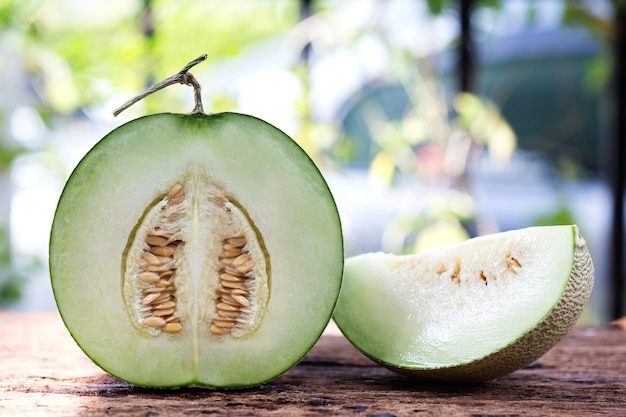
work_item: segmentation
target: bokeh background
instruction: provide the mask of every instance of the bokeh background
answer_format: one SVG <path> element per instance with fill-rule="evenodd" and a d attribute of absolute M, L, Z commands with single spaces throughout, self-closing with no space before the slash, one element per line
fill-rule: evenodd
<path fill-rule="evenodd" d="M 0 0 L 0 307 L 21 310 L 55 309 L 47 268 L 48 238 L 56 204 L 66 180 L 82 156 L 106 133 L 130 119 L 154 112 L 191 112 L 194 92 L 187 86 L 174 86 L 150 96 L 114 119 L 112 111 L 148 86 L 178 72 L 188 62 L 206 52 L 208 59 L 191 71 L 202 85 L 205 112 L 239 111 L 263 118 L 288 133 L 308 152 L 323 172 L 336 199 L 344 227 L 347 256 L 374 250 L 408 253 L 452 243 L 473 236 L 541 224 L 578 224 L 590 247 L 596 264 L 596 287 L 581 324 L 605 323 L 623 311 L 622 245 L 614 236 L 624 236 L 615 212 L 615 193 L 617 125 L 615 84 L 624 75 L 615 71 L 620 12 L 626 8 L 622 0 L 229 0 Z"/>

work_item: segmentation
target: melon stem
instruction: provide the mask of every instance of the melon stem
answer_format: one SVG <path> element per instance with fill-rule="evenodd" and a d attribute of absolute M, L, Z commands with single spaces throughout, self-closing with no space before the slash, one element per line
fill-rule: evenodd
<path fill-rule="evenodd" d="M 147 96 L 155 92 L 174 84 L 183 84 L 192 86 L 194 89 L 195 106 L 192 112 L 192 114 L 204 113 L 201 95 L 201 87 L 197 79 L 188 71 L 194 66 L 206 60 L 207 56 L 208 55 L 204 54 L 191 61 L 182 69 L 177 74 L 173 75 L 162 81 L 150 87 L 138 95 L 129 100 L 113 112 L 114 117 L 118 115 L 122 112 Z"/>

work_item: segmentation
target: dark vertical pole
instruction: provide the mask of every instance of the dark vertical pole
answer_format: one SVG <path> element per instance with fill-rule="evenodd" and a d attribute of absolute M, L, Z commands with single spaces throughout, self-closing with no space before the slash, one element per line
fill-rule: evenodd
<path fill-rule="evenodd" d="M 469 92 L 473 90 L 474 54 L 473 41 L 472 37 L 471 18 L 472 8 L 474 0 L 459 0 L 459 19 L 460 27 L 459 50 L 458 70 L 459 80 L 459 90 L 465 92 Z"/>
<path fill-rule="evenodd" d="M 300 19 L 301 21 L 306 19 L 312 15 L 312 4 L 313 0 L 300 0 Z M 308 41 L 301 52 L 301 58 L 304 63 L 308 63 L 310 55 L 311 49 L 311 45 Z"/>
<path fill-rule="evenodd" d="M 626 60 L 626 6 L 621 2 L 615 2 L 615 39 L 614 50 L 615 58 L 614 75 L 615 109 L 615 141 L 612 164 L 613 213 L 611 247 L 611 276 L 613 293 L 612 308 L 611 314 L 613 318 L 620 318 L 624 313 L 624 213 L 624 191 L 626 180 Z"/>
<path fill-rule="evenodd" d="M 155 32 L 154 25 L 151 0 L 144 0 L 143 4 L 143 8 L 141 16 L 142 33 L 146 39 L 151 41 L 154 37 Z"/>
<path fill-rule="evenodd" d="M 141 14 L 141 30 L 145 40 L 146 40 L 146 47 L 148 54 L 154 50 L 154 44 L 155 34 L 153 10 L 152 0 L 143 0 L 143 8 Z M 155 83 L 154 74 L 151 70 L 149 70 L 145 82 L 145 87 L 147 88 L 151 86 Z"/>

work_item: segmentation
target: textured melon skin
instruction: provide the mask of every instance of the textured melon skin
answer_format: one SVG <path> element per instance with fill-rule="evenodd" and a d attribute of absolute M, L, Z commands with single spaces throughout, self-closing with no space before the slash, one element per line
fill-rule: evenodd
<path fill-rule="evenodd" d="M 162 388 L 188 386 L 201 386 L 211 388 L 240 388 L 258 385 L 285 372 L 301 360 L 318 339 L 329 320 L 339 293 L 343 264 L 343 245 L 340 220 L 331 194 L 319 171 L 300 147 L 286 135 L 267 123 L 251 116 L 233 113 L 187 115 L 163 113 L 139 118 L 120 126 L 93 147 L 69 178 L 59 201 L 50 237 L 50 272 L 53 292 L 64 323 L 79 346 L 92 361 L 112 375 L 136 385 Z M 255 334 L 264 334 L 260 344 L 253 335 L 238 343 L 247 347 L 243 353 L 222 356 L 205 354 L 215 359 L 215 365 L 202 367 L 203 375 L 189 371 L 197 357 L 185 353 L 180 346 L 154 343 L 146 336 L 129 337 L 135 330 L 123 309 L 120 271 L 129 234 L 146 207 L 127 204 L 139 194 L 149 194 L 160 187 L 162 179 L 171 187 L 172 171 L 186 172 L 177 159 L 178 148 L 185 148 L 197 164 L 211 158 L 211 169 L 222 173 L 221 182 L 238 181 L 247 176 L 253 179 L 253 190 L 235 197 L 248 198 L 244 202 L 272 246 L 273 290 L 285 286 L 291 289 L 272 293 L 264 329 Z M 154 167 L 142 164 L 156 157 L 165 177 L 155 180 L 143 171 L 154 172 Z M 149 354 L 157 354 L 166 353 L 166 361 L 152 361 Z M 165 143 L 153 140 L 156 135 L 167 135 L 171 140 Z M 308 250 L 301 260 L 295 256 L 301 247 Z M 111 235 L 104 239 L 93 231 L 105 231 Z M 224 152 L 224 136 L 233 147 Z M 307 205 L 299 202 L 301 193 L 307 195 Z M 109 197 L 101 198 L 101 188 L 107 189 Z M 81 226 L 93 226 L 88 235 Z M 76 259 L 76 251 L 85 256 Z M 275 200 L 258 202 L 266 197 Z M 288 298 L 297 300 L 286 305 Z M 294 272 L 286 276 L 284 269 Z M 310 320 L 313 311 L 319 313 Z M 282 178 L 289 175 L 296 179 Z"/>
<path fill-rule="evenodd" d="M 578 245 L 578 232 L 576 227 L 571 227 L 574 234 L 573 261 L 570 275 L 561 297 L 554 306 L 536 326 L 500 350 L 476 360 L 449 367 L 423 368 L 408 367 L 386 362 L 369 353 L 365 347 L 351 339 L 349 331 L 345 331 L 350 324 L 346 318 L 342 317 L 341 323 L 337 323 L 348 340 L 366 356 L 391 370 L 420 381 L 459 384 L 479 383 L 493 380 L 511 373 L 532 363 L 558 343 L 574 326 L 582 313 L 584 307 L 590 296 L 594 280 L 594 268 L 590 253 L 586 245 Z"/>

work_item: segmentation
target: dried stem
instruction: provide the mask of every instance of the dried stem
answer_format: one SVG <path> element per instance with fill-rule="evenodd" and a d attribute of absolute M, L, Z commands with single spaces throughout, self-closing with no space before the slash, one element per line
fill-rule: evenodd
<path fill-rule="evenodd" d="M 193 75 L 188 72 L 192 67 L 207 59 L 206 53 L 190 62 L 178 73 L 152 86 L 140 94 L 125 103 L 113 112 L 114 117 L 120 114 L 120 113 L 147 96 L 157 91 L 174 84 L 183 84 L 192 86 L 194 88 L 195 106 L 192 113 L 203 113 L 203 107 L 201 97 L 201 86 Z"/>

